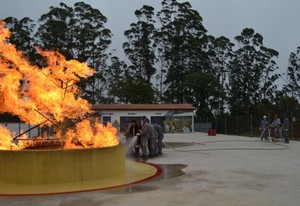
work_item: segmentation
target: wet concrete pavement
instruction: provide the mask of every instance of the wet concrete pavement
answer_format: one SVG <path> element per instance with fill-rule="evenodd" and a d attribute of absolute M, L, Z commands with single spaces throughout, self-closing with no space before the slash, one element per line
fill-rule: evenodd
<path fill-rule="evenodd" d="M 205 133 L 194 133 L 192 134 L 166 134 L 164 141 L 166 145 L 161 156 L 148 160 L 148 162 L 160 166 L 163 171 L 161 175 L 148 181 L 114 189 L 56 195 L 24 196 L 0 196 L 0 206 L 29 206 L 33 205 L 42 206 L 77 206 L 120 205 L 124 206 L 145 205 L 173 206 L 180 205 L 220 205 L 224 206 L 247 205 L 279 206 L 286 205 L 293 206 L 299 205 L 300 197 L 300 142 L 291 141 L 288 145 L 280 143 L 260 142 L 258 138 L 254 138 L 222 135 L 209 136 Z"/>

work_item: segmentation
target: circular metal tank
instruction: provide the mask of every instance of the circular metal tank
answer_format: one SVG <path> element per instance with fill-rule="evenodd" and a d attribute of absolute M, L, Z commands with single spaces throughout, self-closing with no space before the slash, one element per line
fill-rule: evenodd
<path fill-rule="evenodd" d="M 0 183 L 15 184 L 51 184 L 75 182 L 85 181 L 98 180 L 119 176 L 120 177 L 125 174 L 125 150 L 124 145 L 120 145 L 103 148 L 79 149 L 55 149 L 33 150 L 0 150 Z"/>

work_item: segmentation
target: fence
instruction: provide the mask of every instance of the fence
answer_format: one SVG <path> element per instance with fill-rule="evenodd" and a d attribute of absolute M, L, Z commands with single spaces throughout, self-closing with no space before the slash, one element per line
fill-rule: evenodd
<path fill-rule="evenodd" d="M 255 115 L 249 114 L 251 115 L 237 116 L 220 116 L 216 118 L 212 118 L 200 119 L 200 121 L 194 123 L 194 131 L 199 132 L 208 132 L 209 129 L 214 129 L 220 134 L 236 135 L 245 136 L 256 137 L 260 136 L 259 126 L 261 121 L 261 115 Z M 45 132 L 51 136 L 53 133 L 53 127 L 35 127 L 35 125 L 31 125 L 22 123 L 11 123 L 1 122 L 0 125 L 6 127 L 11 131 L 15 133 L 15 136 L 22 134 L 25 131 L 27 131 L 26 134 L 29 138 L 40 136 Z M 290 129 L 289 135 L 291 139 L 300 140 L 300 122 L 295 121 L 291 121 L 294 118 L 290 118 Z M 273 120 L 269 117 L 268 121 L 271 123 Z"/>
<path fill-rule="evenodd" d="M 24 133 L 25 134 L 26 134 L 28 138 L 37 137 L 35 136 L 40 136 L 46 132 L 48 134 L 46 135 L 51 135 L 53 133 L 52 128 L 47 126 L 41 127 L 37 127 L 34 125 L 27 124 L 19 122 L 12 123 L 2 122 L 1 121 L 0 126 L 8 128 L 13 134 L 14 136 L 18 136 Z"/>
<path fill-rule="evenodd" d="M 262 115 L 252 114 L 247 115 L 239 116 L 230 116 L 226 115 L 213 118 L 203 118 L 199 121 L 194 123 L 195 126 L 194 131 L 203 132 L 208 132 L 209 129 L 214 129 L 220 134 L 236 135 L 241 136 L 259 137 L 260 135 L 259 127 L 262 119 Z M 293 117 L 290 118 L 290 128 L 289 133 L 290 139 L 296 140 L 300 139 L 300 122 L 294 121 Z M 269 115 L 268 120 L 271 124 L 273 120 Z"/>

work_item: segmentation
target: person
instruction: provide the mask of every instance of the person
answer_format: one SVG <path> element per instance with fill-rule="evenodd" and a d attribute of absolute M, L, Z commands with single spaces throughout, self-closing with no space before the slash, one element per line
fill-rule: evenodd
<path fill-rule="evenodd" d="M 158 135 L 156 144 L 157 146 L 157 151 L 158 155 L 162 155 L 163 154 L 162 151 L 162 145 L 163 147 L 162 141 L 164 137 L 164 135 L 163 130 L 161 126 L 158 122 L 158 120 L 154 120 L 154 126 Z"/>
<path fill-rule="evenodd" d="M 142 128 L 136 123 L 136 120 L 132 120 L 131 122 L 130 120 L 130 124 L 127 131 L 125 133 L 126 138 L 131 138 L 135 136 L 140 132 L 138 131 Z"/>
<path fill-rule="evenodd" d="M 145 162 L 148 158 L 148 141 L 150 137 L 150 130 L 149 121 L 147 117 L 146 116 L 142 116 L 142 124 L 143 122 L 142 128 L 140 133 L 141 137 L 141 141 L 140 146 L 143 154 L 142 157 Z"/>
<path fill-rule="evenodd" d="M 283 116 L 283 118 L 282 131 L 285 142 L 287 145 L 289 142 L 289 123 L 290 125 L 289 120 L 287 113 L 286 112 Z"/>
<path fill-rule="evenodd" d="M 132 120 L 131 122 L 130 120 L 130 125 L 128 129 L 125 133 L 126 141 L 126 147 L 127 155 L 130 156 L 132 155 L 133 149 L 135 149 L 135 155 L 136 157 L 139 153 L 139 152 L 140 138 L 141 140 L 140 133 L 141 128 L 136 122 L 136 120 Z M 134 139 L 134 138 L 136 135 L 137 139 Z"/>
<path fill-rule="evenodd" d="M 158 135 L 156 130 L 154 126 L 154 124 L 149 124 L 150 131 L 150 135 L 148 143 L 149 157 L 150 158 L 152 158 L 158 156 L 157 145 L 157 141 Z"/>
<path fill-rule="evenodd" d="M 281 136 L 281 123 L 280 119 L 276 113 L 274 116 L 274 119 L 270 126 L 270 128 L 273 128 L 274 129 L 274 133 L 275 139 L 273 137 L 273 141 L 275 141 L 276 138 L 280 138 Z"/>
<path fill-rule="evenodd" d="M 261 133 L 261 137 L 260 135 L 261 141 L 266 140 L 267 140 L 268 133 L 269 129 L 268 130 L 269 124 L 269 123 L 267 119 L 267 116 L 263 116 L 263 118 L 260 124 L 260 128 L 259 128 Z"/>

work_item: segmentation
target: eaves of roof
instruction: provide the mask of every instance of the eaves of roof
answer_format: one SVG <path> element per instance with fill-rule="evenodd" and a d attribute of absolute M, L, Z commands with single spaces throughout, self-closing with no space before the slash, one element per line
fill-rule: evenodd
<path fill-rule="evenodd" d="M 197 109 L 193 106 L 189 104 L 101 104 L 97 105 L 93 105 L 92 108 L 94 110 L 193 110 Z"/>

